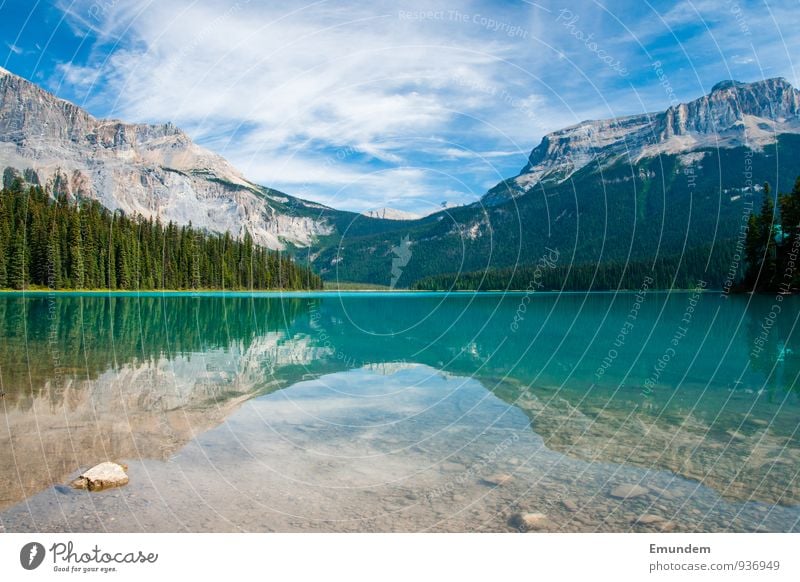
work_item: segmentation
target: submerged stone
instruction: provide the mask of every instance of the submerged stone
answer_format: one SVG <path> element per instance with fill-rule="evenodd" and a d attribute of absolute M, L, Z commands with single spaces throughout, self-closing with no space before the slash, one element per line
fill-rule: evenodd
<path fill-rule="evenodd" d="M 564 499 L 563 501 L 562 499 L 562 505 L 569 511 L 574 512 L 578 510 L 578 507 L 576 503 L 568 499 Z"/>
<path fill-rule="evenodd" d="M 508 474 L 502 473 L 497 473 L 499 474 L 494 474 L 487 477 L 483 478 L 483 481 L 491 485 L 496 486 L 503 486 L 508 484 L 513 480 L 513 476 Z"/>
<path fill-rule="evenodd" d="M 510 524 L 517 529 L 524 532 L 537 531 L 552 529 L 553 524 L 545 514 L 536 512 L 534 513 L 522 513 L 514 514 L 510 520 Z"/>
<path fill-rule="evenodd" d="M 665 520 L 664 518 L 658 515 L 652 514 L 643 514 L 636 519 L 634 523 L 644 524 L 646 525 L 664 522 Z"/>
<path fill-rule="evenodd" d="M 610 493 L 611 496 L 616 498 L 625 499 L 633 498 L 645 495 L 649 493 L 649 489 L 636 484 L 625 484 L 615 487 Z"/>

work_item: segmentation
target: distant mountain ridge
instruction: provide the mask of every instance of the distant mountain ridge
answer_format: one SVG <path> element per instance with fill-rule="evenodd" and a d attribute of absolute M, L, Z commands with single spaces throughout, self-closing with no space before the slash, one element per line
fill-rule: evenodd
<path fill-rule="evenodd" d="M 445 273 L 474 272 L 534 264 L 549 247 L 571 264 L 645 261 L 665 256 L 680 257 L 686 250 L 708 248 L 710 266 L 719 246 L 734 243 L 749 207 L 760 202 L 759 184 L 768 180 L 776 191 L 789 189 L 800 171 L 800 93 L 781 77 L 750 83 L 726 81 L 716 84 L 708 95 L 660 112 L 582 123 L 543 136 L 519 174 L 496 185 L 479 202 L 416 218 L 385 208 L 358 214 L 307 201 L 252 183 L 220 156 L 195 144 L 175 125 L 128 124 L 117 120 L 101 120 L 0 68 L 0 169 L 42 182 L 54 192 L 95 199 L 108 208 L 174 222 L 238 236 L 248 230 L 259 244 L 296 253 L 329 280 L 354 281 L 405 287 L 422 278 Z M 409 260 L 392 278 L 392 264 L 401 241 L 408 246 Z"/>
<path fill-rule="evenodd" d="M 389 208 L 384 207 L 382 208 L 368 210 L 362 213 L 362 215 L 372 218 L 391 220 L 415 220 L 421 218 L 421 215 L 415 213 Z"/>
<path fill-rule="evenodd" d="M 665 111 L 597 121 L 587 121 L 547 134 L 531 153 L 528 163 L 514 179 L 505 183 L 510 187 L 502 191 L 493 191 L 483 200 L 494 204 L 510 196 L 520 196 L 541 182 L 560 183 L 588 165 L 593 164 L 599 169 L 620 160 L 629 160 L 633 163 L 662 154 L 686 154 L 705 148 L 744 146 L 760 150 L 766 145 L 774 144 L 780 134 L 800 134 L 800 92 L 781 77 L 750 83 L 726 81 L 715 84 L 709 94 L 689 102 L 672 106 Z"/>
<path fill-rule="evenodd" d="M 316 215 L 329 209 L 320 204 L 304 201 L 250 182 L 221 156 L 197 145 L 182 131 L 170 123 L 161 125 L 131 124 L 116 120 L 96 119 L 78 106 L 58 98 L 26 80 L 0 68 L 0 167 L 33 172 L 42 184 L 69 195 L 96 199 L 107 208 L 184 224 L 239 236 L 248 229 L 257 243 L 273 249 L 284 248 L 288 245 L 308 246 L 316 237 L 332 233 L 330 221 Z"/>
<path fill-rule="evenodd" d="M 324 276 L 386 284 L 391 251 L 402 237 L 409 236 L 412 258 L 403 271 L 401 282 L 408 286 L 424 278 L 445 273 L 453 275 L 440 279 L 458 283 L 457 273 L 479 273 L 534 264 L 550 249 L 558 249 L 565 264 L 580 266 L 581 280 L 588 288 L 597 282 L 591 275 L 593 268 L 615 262 L 613 273 L 630 261 L 678 260 L 685 252 L 703 250 L 707 255 L 700 261 L 710 280 L 718 281 L 722 271 L 737 272 L 743 265 L 724 258 L 736 255 L 730 249 L 741 235 L 741 225 L 753 206 L 761 203 L 761 184 L 768 180 L 775 191 L 789 191 L 800 172 L 800 93 L 784 79 L 778 78 L 748 83 L 727 80 L 715 85 L 709 94 L 660 112 L 582 123 L 545 135 L 520 173 L 492 187 L 478 203 L 433 214 L 368 237 L 352 237 L 314 254 L 314 265 Z M 614 288 L 614 281 L 604 280 L 603 287 Z"/>

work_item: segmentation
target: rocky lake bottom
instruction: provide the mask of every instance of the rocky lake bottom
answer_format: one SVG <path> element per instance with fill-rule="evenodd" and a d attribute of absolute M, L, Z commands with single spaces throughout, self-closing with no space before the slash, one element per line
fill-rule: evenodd
<path fill-rule="evenodd" d="M 490 394 L 475 380 L 444 375 L 424 366 L 410 366 L 388 373 L 365 369 L 339 373 L 299 383 L 278 392 L 246 401 L 217 427 L 198 435 L 165 461 L 128 459 L 130 483 L 124 487 L 91 494 L 61 484 L 48 488 L 0 514 L 5 531 L 299 531 L 342 532 L 423 531 L 496 532 L 526 530 L 558 532 L 633 531 L 799 531 L 800 509 L 761 502 L 727 500 L 714 490 L 664 470 L 581 460 L 548 448 L 525 413 Z"/>

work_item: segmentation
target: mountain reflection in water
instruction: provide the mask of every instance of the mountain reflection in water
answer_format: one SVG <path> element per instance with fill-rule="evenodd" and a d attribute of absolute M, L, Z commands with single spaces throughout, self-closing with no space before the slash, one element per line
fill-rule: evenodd
<path fill-rule="evenodd" d="M 516 330 L 510 326 L 520 307 L 520 295 L 429 294 L 167 295 L 5 295 L 0 298 L 0 375 L 5 421 L 0 437 L 0 516 L 6 531 L 38 529 L 204 530 L 506 531 L 513 511 L 545 511 L 557 531 L 617 531 L 642 527 L 634 523 L 639 511 L 664 515 L 651 527 L 693 531 L 795 531 L 798 527 L 798 396 L 794 380 L 800 370 L 800 353 L 791 332 L 800 303 L 790 296 L 759 357 L 750 354 L 770 305 L 768 298 L 701 296 L 691 326 L 666 364 L 653 373 L 686 309 L 688 294 L 650 294 L 621 346 L 617 338 L 635 297 L 630 294 L 535 294 Z M 130 462 L 130 486 L 90 497 L 61 488 L 79 470 L 106 459 Z M 616 484 L 642 483 L 650 493 L 624 502 L 608 495 Z M 88 503 L 110 517 L 74 523 Z M 111 520 L 124 501 L 124 513 L 136 507 L 143 521 Z M 513 477 L 501 486 L 490 486 L 488 470 Z M 145 502 L 167 504 L 150 517 Z M 641 389 L 655 375 L 652 392 Z"/>

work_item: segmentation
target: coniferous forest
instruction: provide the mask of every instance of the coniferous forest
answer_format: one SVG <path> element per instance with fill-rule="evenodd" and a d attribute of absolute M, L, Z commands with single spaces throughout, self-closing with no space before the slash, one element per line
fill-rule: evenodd
<path fill-rule="evenodd" d="M 710 288 L 723 288 L 732 275 L 735 281 L 733 291 L 792 292 L 800 290 L 800 177 L 798 177 L 791 192 L 774 197 L 768 182 L 763 185 L 764 195 L 760 211 L 749 215 L 742 253 L 737 250 L 742 247 L 734 241 L 724 241 L 715 245 L 690 249 L 681 255 L 661 257 L 654 261 L 605 261 L 599 264 L 589 263 L 583 264 L 523 265 L 513 268 L 431 276 L 415 281 L 413 288 L 420 290 L 586 290 L 639 289 L 647 276 L 652 279 L 651 288 L 693 288 L 701 279 Z"/>
<path fill-rule="evenodd" d="M 31 286 L 56 289 L 168 290 L 216 289 L 235 290 L 260 289 L 321 289 L 321 279 L 308 268 L 296 264 L 288 255 L 257 246 L 248 232 L 239 240 L 228 234 L 212 234 L 189 226 L 184 226 L 111 212 L 93 200 L 70 200 L 62 195 L 55 199 L 40 186 L 25 187 L 22 180 L 15 180 L 11 186 L 0 191 L 0 288 L 23 289 Z"/>
<path fill-rule="evenodd" d="M 769 184 L 764 184 L 765 194 L 759 214 L 750 214 L 745 244 L 745 253 L 748 267 L 742 285 L 742 290 L 791 292 L 800 288 L 800 263 L 798 259 L 800 252 L 800 178 L 798 177 L 790 194 L 777 195 L 777 208 L 771 194 Z"/>
<path fill-rule="evenodd" d="M 733 249 L 729 246 L 713 248 L 709 246 L 689 250 L 681 256 L 662 257 L 654 261 L 607 261 L 597 264 L 535 265 L 522 265 L 516 268 L 500 269 L 427 277 L 416 282 L 414 288 L 418 290 L 516 290 L 539 291 L 587 291 L 637 290 L 645 286 L 650 289 L 692 289 L 702 280 L 708 288 L 721 288 L 724 284 L 725 274 L 735 262 Z"/>

